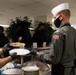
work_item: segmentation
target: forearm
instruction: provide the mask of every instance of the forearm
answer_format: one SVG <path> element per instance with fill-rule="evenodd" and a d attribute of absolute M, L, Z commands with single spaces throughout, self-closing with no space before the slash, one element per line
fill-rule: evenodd
<path fill-rule="evenodd" d="M 8 57 L 0 59 L 0 68 L 4 66 L 6 64 L 12 60 L 11 56 L 8 56 Z"/>
<path fill-rule="evenodd" d="M 52 64 L 52 58 L 48 55 L 50 54 L 42 54 L 38 55 L 40 60 L 45 63 Z"/>
<path fill-rule="evenodd" d="M 52 58 L 54 57 L 54 52 L 53 43 L 50 47 L 50 50 L 47 52 L 43 54 L 41 54 L 37 53 L 40 59 L 44 62 L 51 64 L 53 63 L 52 60 L 53 62 Z"/>

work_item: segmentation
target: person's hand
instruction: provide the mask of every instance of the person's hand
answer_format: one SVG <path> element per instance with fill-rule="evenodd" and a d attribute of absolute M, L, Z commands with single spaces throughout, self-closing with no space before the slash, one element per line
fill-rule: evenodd
<path fill-rule="evenodd" d="M 7 45 L 6 43 L 2 49 L 3 49 L 3 52 L 8 52 L 12 49 L 9 44 L 11 43 L 7 43 Z"/>
<path fill-rule="evenodd" d="M 2 54 L 3 53 L 3 49 L 1 47 L 0 49 L 0 54 Z"/>
<path fill-rule="evenodd" d="M 31 50 L 30 53 L 32 55 L 37 55 L 37 51 L 35 50 Z"/>
<path fill-rule="evenodd" d="M 12 58 L 12 60 L 14 60 L 20 57 L 19 54 L 18 56 L 16 52 L 9 54 Z"/>

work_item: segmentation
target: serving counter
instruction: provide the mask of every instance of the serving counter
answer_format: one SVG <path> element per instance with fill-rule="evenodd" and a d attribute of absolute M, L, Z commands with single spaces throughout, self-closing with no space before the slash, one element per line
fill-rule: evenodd
<path fill-rule="evenodd" d="M 8 66 L 5 65 L 4 67 L 1 69 L 1 73 L 3 73 L 3 71 L 7 70 L 7 69 L 10 70 L 10 69 L 20 69 L 23 70 L 22 66 L 23 67 L 26 68 L 28 65 L 30 69 L 30 66 L 37 66 L 39 68 L 39 74 L 38 75 L 51 75 L 51 65 L 39 61 L 38 59 L 37 60 L 36 57 L 30 54 L 28 54 L 29 52 L 27 53 L 27 55 L 26 54 L 24 56 L 21 56 L 21 63 L 18 63 L 14 61 L 12 62 L 13 66 L 8 68 Z M 50 47 L 39 47 L 35 49 L 41 54 L 47 53 L 46 52 L 49 53 Z M 34 73 L 32 74 L 32 72 L 30 73 L 25 72 L 25 70 L 24 70 L 24 73 L 20 74 L 20 75 L 33 75 Z M 30 56 L 31 58 L 30 61 L 24 61 L 25 58 L 28 58 Z M 30 52 L 31 48 L 27 48 L 27 50 L 29 50 Z M 17 74 L 8 74 L 8 75 L 17 75 Z M 21 48 L 18 49 L 21 50 Z M 24 74 L 24 73 L 27 73 L 27 74 Z M 3 74 L 3 75 L 6 75 L 6 74 Z M 25 51 L 26 49 L 24 49 Z M 38 73 L 38 72 L 35 72 Z M 19 65 L 19 64 L 21 64 Z M 3 68 L 5 68 L 3 69 Z M 16 50 L 16 49 L 15 49 Z M 17 71 L 17 70 L 16 70 Z M 8 71 L 9 72 L 9 71 Z M 5 73 L 5 72 L 4 72 Z M 19 75 L 19 74 L 18 75 Z M 35 75 L 36 75 L 36 74 Z"/>

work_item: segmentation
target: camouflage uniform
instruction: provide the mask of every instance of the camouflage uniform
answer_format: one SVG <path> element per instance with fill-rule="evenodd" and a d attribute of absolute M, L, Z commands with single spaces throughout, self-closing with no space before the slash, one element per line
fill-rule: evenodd
<path fill-rule="evenodd" d="M 46 54 L 40 55 L 40 57 L 43 61 L 54 65 L 54 66 L 60 63 L 60 65 L 61 63 L 64 68 L 64 74 L 62 73 L 61 75 L 76 75 L 74 74 L 73 73 L 74 70 L 73 69 L 75 56 L 76 50 L 75 52 L 76 48 L 76 45 L 75 47 L 76 43 L 76 30 L 74 28 L 73 29 L 69 23 L 66 23 L 60 27 L 56 32 L 54 32 L 52 39 L 52 43 L 50 49 L 49 54 Z M 56 75 L 58 75 L 57 73 Z"/>

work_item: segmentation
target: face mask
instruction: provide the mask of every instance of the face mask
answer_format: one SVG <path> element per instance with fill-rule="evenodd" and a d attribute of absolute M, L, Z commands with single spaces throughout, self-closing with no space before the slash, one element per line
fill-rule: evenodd
<path fill-rule="evenodd" d="M 59 28 L 61 24 L 61 20 L 59 18 L 61 17 L 59 16 L 55 21 L 54 19 L 54 23 L 57 28 Z"/>

